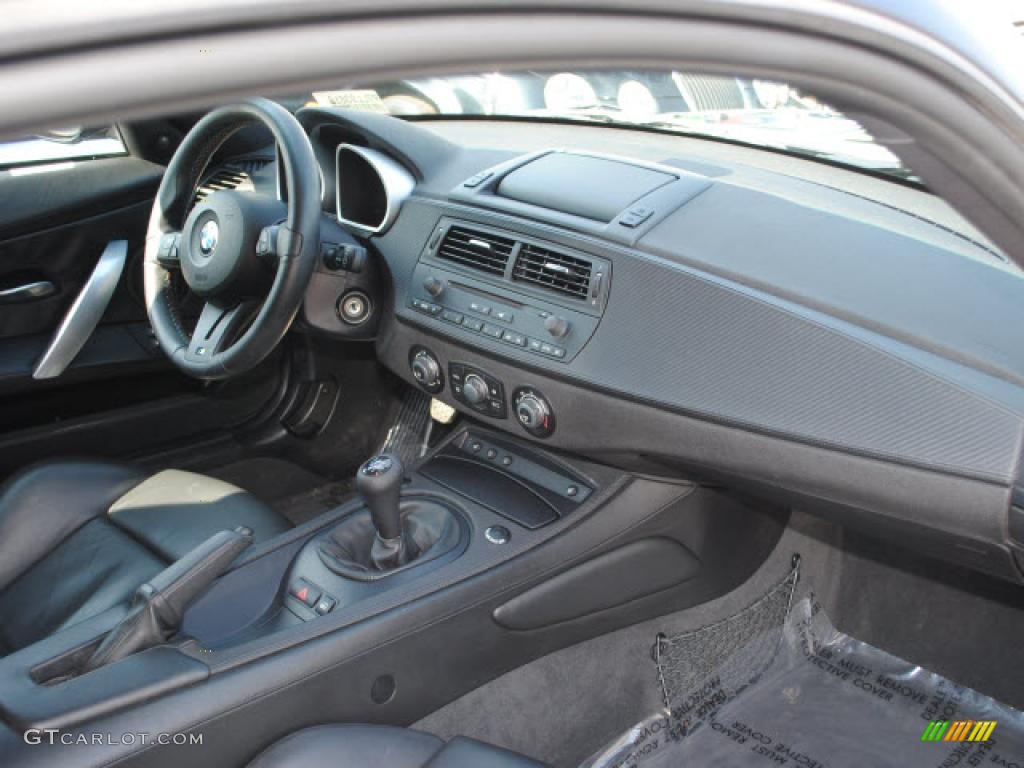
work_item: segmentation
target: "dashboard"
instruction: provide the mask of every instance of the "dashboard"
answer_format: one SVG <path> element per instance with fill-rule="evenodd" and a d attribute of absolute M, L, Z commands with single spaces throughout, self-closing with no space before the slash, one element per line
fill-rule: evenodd
<path fill-rule="evenodd" d="M 1024 322 L 1024 279 L 979 235 L 928 193 L 803 160 L 735 146 L 609 128 L 486 121 L 409 121 L 330 108 L 299 111 L 322 169 L 325 249 L 302 311 L 307 329 L 336 337 L 372 339 L 381 362 L 406 381 L 494 428 L 638 472 L 687 476 L 767 497 L 913 544 L 1005 578 L 1019 579 L 1024 561 L 1024 491 L 1018 489 L 1024 406 L 1024 351 L 1016 338 Z M 272 163 L 259 182 L 282 186 Z"/>

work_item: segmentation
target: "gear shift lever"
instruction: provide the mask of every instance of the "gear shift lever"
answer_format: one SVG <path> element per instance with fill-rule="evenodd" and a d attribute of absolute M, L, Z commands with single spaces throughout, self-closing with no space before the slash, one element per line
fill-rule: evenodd
<path fill-rule="evenodd" d="M 461 515 L 450 505 L 421 493 L 411 492 L 403 498 L 401 494 L 404 477 L 402 462 L 394 454 L 380 454 L 366 461 L 355 473 L 355 486 L 362 498 L 364 508 L 342 517 L 330 532 L 319 537 L 318 547 L 320 558 L 327 568 L 346 578 L 368 583 L 384 577 L 399 569 L 430 560 L 451 552 L 462 540 L 468 528 Z"/>
<path fill-rule="evenodd" d="M 403 531 L 400 510 L 400 491 L 404 472 L 402 464 L 398 457 L 390 454 L 381 454 L 370 459 L 361 466 L 356 476 L 356 488 L 368 507 L 377 535 L 373 544 L 372 560 L 380 570 L 397 567 L 408 561 L 410 555 Z"/>

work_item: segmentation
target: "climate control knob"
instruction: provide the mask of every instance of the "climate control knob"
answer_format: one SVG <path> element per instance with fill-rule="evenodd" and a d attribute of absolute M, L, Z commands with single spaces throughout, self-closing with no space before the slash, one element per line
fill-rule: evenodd
<path fill-rule="evenodd" d="M 548 437 L 554 430 L 554 416 L 551 406 L 543 396 L 535 390 L 530 388 L 521 388 L 513 394 L 513 409 L 517 420 L 522 428 L 536 437 Z"/>
<path fill-rule="evenodd" d="M 479 405 L 487 401 L 489 396 L 489 391 L 488 386 L 484 379 L 475 373 L 471 373 L 465 377 L 463 388 L 463 394 L 465 399 L 470 405 L 475 406 Z"/>
<path fill-rule="evenodd" d="M 443 375 L 441 367 L 434 355 L 424 348 L 414 351 L 410 359 L 410 367 L 414 378 L 420 386 L 429 392 L 434 393 L 439 392 L 443 387 Z"/>

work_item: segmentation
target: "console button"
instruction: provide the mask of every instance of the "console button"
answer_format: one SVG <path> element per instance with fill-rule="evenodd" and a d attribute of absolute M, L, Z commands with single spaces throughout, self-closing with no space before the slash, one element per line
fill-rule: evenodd
<path fill-rule="evenodd" d="M 511 537 L 510 531 L 504 526 L 491 526 L 486 529 L 484 534 L 487 541 L 493 544 L 502 545 L 507 543 Z"/>
<path fill-rule="evenodd" d="M 473 331 L 479 332 L 483 326 L 483 322 L 479 320 L 472 318 L 466 317 L 463 321 L 463 326 Z"/>
<path fill-rule="evenodd" d="M 504 322 L 511 323 L 514 319 L 514 315 L 512 312 L 504 310 L 495 310 L 493 313 L 493 317 L 498 320 Z"/>
<path fill-rule="evenodd" d="M 313 608 L 318 615 L 324 615 L 332 611 L 335 606 L 336 606 L 337 602 L 334 598 L 328 595 L 323 595 Z"/>
<path fill-rule="evenodd" d="M 446 321 L 455 324 L 460 324 L 463 322 L 464 316 L 460 313 L 449 310 L 443 310 L 441 317 Z"/>
<path fill-rule="evenodd" d="M 420 299 L 413 299 L 411 304 L 416 310 L 432 316 L 436 316 L 442 311 L 442 307 L 427 301 Z"/>
<path fill-rule="evenodd" d="M 321 589 L 305 579 L 298 579 L 289 587 L 289 594 L 296 599 L 310 607 L 315 606 L 319 600 L 322 593 Z"/>
<path fill-rule="evenodd" d="M 444 281 L 434 276 L 429 276 L 424 282 L 424 289 L 434 298 L 438 298 L 444 293 L 446 286 Z"/>
<path fill-rule="evenodd" d="M 551 336 L 557 339 L 562 338 L 568 335 L 571 328 L 569 321 L 563 317 L 553 315 L 549 315 L 544 322 L 544 326 Z"/>
<path fill-rule="evenodd" d="M 491 312 L 491 307 L 481 304 L 477 302 L 471 302 L 469 306 L 469 310 L 485 315 L 489 315 Z"/>
<path fill-rule="evenodd" d="M 511 331 L 505 331 L 502 338 L 505 342 L 519 346 L 526 346 L 526 338 L 522 334 Z"/>
<path fill-rule="evenodd" d="M 528 347 L 530 351 L 537 352 L 541 352 L 542 346 L 543 343 L 539 340 L 531 338 L 528 341 Z"/>
<path fill-rule="evenodd" d="M 501 338 L 504 332 L 504 330 L 500 327 L 489 324 L 483 324 L 482 330 L 484 334 L 497 339 Z"/>
<path fill-rule="evenodd" d="M 653 215 L 653 209 L 642 206 L 635 206 L 619 217 L 619 224 L 626 227 L 633 228 L 638 226 L 643 223 Z"/>
<path fill-rule="evenodd" d="M 485 171 L 476 174 L 463 182 L 463 186 L 469 188 L 475 188 L 492 176 L 494 174 L 489 171 Z"/>

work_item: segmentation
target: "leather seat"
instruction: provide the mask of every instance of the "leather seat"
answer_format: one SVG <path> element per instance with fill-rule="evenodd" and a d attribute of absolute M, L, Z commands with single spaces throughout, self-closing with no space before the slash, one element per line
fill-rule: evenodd
<path fill-rule="evenodd" d="M 298 731 L 271 746 L 249 764 L 249 768 L 365 768 L 372 765 L 381 768 L 546 768 L 543 764 L 513 752 L 464 737 L 456 737 L 446 744 L 433 735 L 399 727 L 358 724 L 340 724 L 319 726 Z"/>
<path fill-rule="evenodd" d="M 35 465 L 12 477 L 0 491 L 0 655 L 13 652 L 70 625 L 117 607 L 126 611 L 133 593 L 139 586 L 219 530 L 245 526 L 252 529 L 256 543 L 290 529 L 289 523 L 254 497 L 231 484 L 188 472 L 168 470 L 153 475 L 116 463 L 64 461 Z"/>

